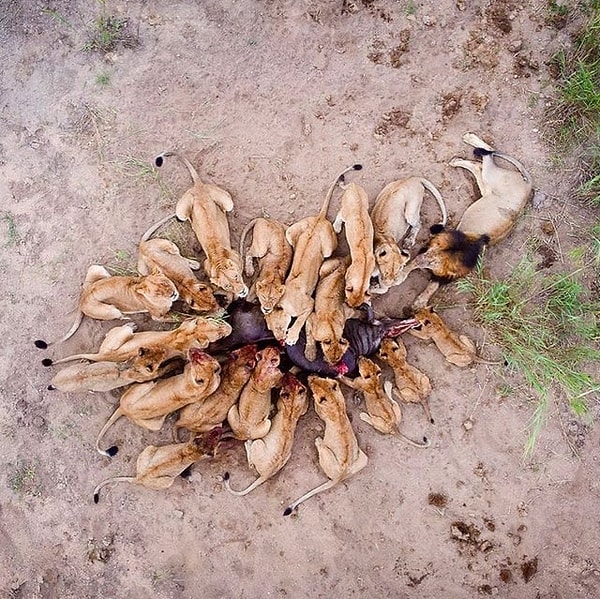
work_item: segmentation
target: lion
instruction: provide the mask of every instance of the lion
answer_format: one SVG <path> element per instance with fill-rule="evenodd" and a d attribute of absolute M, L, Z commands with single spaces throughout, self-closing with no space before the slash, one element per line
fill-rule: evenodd
<path fill-rule="evenodd" d="M 36 348 L 45 349 L 55 343 L 59 343 L 67 340 L 77 331 L 85 315 L 98 320 L 105 320 L 128 319 L 129 314 L 148 313 L 154 320 L 164 320 L 179 295 L 174 283 L 160 272 L 154 271 L 150 274 L 145 276 L 113 276 L 103 267 L 99 265 L 91 265 L 88 270 L 85 278 L 75 321 L 67 333 L 60 340 L 50 343 L 40 340 L 35 341 Z"/>

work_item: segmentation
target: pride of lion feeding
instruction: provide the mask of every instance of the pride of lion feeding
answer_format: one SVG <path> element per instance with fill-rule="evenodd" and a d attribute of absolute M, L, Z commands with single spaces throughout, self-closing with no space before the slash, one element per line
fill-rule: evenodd
<path fill-rule="evenodd" d="M 139 455 L 136 475 L 114 477 L 97 485 L 93 497 L 97 503 L 100 489 L 110 482 L 128 481 L 155 489 L 167 488 L 201 458 L 218 455 L 221 444 L 244 442 L 249 465 L 260 477 L 242 493 L 231 489 L 227 472 L 225 487 L 234 494 L 245 494 L 282 469 L 290 457 L 298 419 L 308 410 L 308 397 L 325 426 L 324 436 L 315 439 L 319 463 L 328 480 L 291 503 L 284 513 L 288 516 L 301 502 L 349 478 L 367 465 L 367 454 L 360 448 L 347 414 L 343 387 L 364 393 L 365 411 L 359 417 L 380 433 L 399 436 L 415 447 L 427 448 L 431 440 L 415 441 L 401 433 L 402 403 L 421 402 L 430 421 L 430 379 L 406 361 L 400 334 L 407 332 L 421 339 L 432 339 L 447 361 L 462 368 L 480 359 L 471 340 L 450 330 L 430 305 L 437 288 L 471 272 L 486 245 L 498 242 L 508 234 L 532 193 L 532 180 L 519 161 L 495 149 L 471 132 L 462 137 L 480 161 L 455 159 L 449 164 L 471 171 L 481 194 L 465 212 L 456 228 L 447 228 L 447 210 L 439 191 L 426 179 L 412 178 L 385 187 L 370 212 L 367 192 L 356 182 L 345 183 L 348 173 L 362 170 L 360 165 L 351 166 L 335 177 L 318 215 L 307 217 L 287 227 L 268 219 L 254 219 L 252 246 L 244 257 L 247 227 L 238 251 L 232 247 L 228 218 L 234 207 L 231 194 L 216 185 L 203 182 L 192 163 L 180 155 L 194 182 L 178 202 L 173 216 L 190 223 L 205 256 L 202 269 L 197 256 L 184 256 L 171 240 L 151 236 L 172 217 L 165 218 L 144 232 L 139 249 L 138 276 L 111 276 L 102 266 L 91 266 L 84 282 L 76 321 L 60 342 L 74 335 L 84 316 L 105 320 L 127 320 L 132 313 L 149 313 L 153 320 L 168 320 L 173 303 L 180 299 L 188 311 L 173 331 L 135 331 L 128 323 L 109 330 L 97 353 L 80 354 L 44 362 L 47 366 L 80 361 L 56 373 L 48 389 L 62 391 L 105 391 L 127 385 L 118 407 L 97 436 L 96 449 L 111 458 L 119 448 L 100 449 L 100 440 L 121 416 L 149 430 L 161 430 L 170 414 L 176 415 L 174 445 L 148 447 Z M 371 294 L 402 283 L 415 268 L 431 271 L 431 282 L 412 304 L 412 315 L 398 321 L 378 335 L 369 335 L 370 327 L 381 329 L 382 322 L 371 304 Z M 409 252 L 421 226 L 420 210 L 426 188 L 433 194 L 442 212 L 442 223 L 431 225 L 432 237 L 411 260 Z M 236 325 L 234 344 L 219 346 L 210 356 L 211 343 L 226 342 L 235 329 L 227 322 L 236 310 L 253 312 L 255 318 Z M 342 188 L 341 207 L 332 223 L 326 217 L 337 187 Z M 348 253 L 333 257 L 343 227 Z M 159 168 L 172 153 L 163 153 L 154 160 Z M 351 335 L 352 322 L 362 324 L 361 335 Z M 179 441 L 180 429 L 189 429 L 188 441 Z M 393 377 L 385 379 L 381 368 L 391 366 Z M 38 339 L 35 345 L 43 350 L 50 344 Z M 253 259 L 259 262 L 254 278 Z"/>

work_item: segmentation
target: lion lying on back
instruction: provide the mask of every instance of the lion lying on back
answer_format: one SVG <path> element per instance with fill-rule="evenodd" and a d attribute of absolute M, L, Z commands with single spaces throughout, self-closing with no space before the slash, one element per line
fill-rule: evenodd
<path fill-rule="evenodd" d="M 425 307 L 441 283 L 448 283 L 466 275 L 474 268 L 485 245 L 493 245 L 504 239 L 512 229 L 531 195 L 533 186 L 531 177 L 519 161 L 501 152 L 495 150 L 473 133 L 466 133 L 463 137 L 464 142 L 474 147 L 474 155 L 481 158 L 481 162 L 454 158 L 449 165 L 469 170 L 474 176 L 481 194 L 479 198 L 467 208 L 455 229 L 446 228 L 442 225 L 434 225 L 431 229 L 433 236 L 420 254 L 411 261 L 408 271 L 418 268 L 431 270 L 433 280 L 414 302 L 413 307 L 417 309 Z M 505 160 L 514 166 L 517 170 L 511 170 L 498 166 L 495 161 L 496 157 Z"/>

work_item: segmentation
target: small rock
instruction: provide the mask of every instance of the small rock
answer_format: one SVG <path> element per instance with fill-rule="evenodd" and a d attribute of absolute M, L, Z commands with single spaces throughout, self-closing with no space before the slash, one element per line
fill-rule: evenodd
<path fill-rule="evenodd" d="M 532 200 L 532 206 L 536 209 L 538 209 L 542 207 L 546 201 L 547 197 L 547 195 L 543 192 L 539 190 L 535 190 Z"/>
<path fill-rule="evenodd" d="M 183 519 L 184 515 L 184 511 L 177 509 L 175 509 L 174 512 L 175 516 L 180 519 Z"/>
<path fill-rule="evenodd" d="M 38 415 L 34 417 L 33 421 L 33 425 L 37 428 L 42 428 L 44 427 L 46 423 L 44 418 L 43 417 Z"/>
<path fill-rule="evenodd" d="M 472 429 L 473 427 L 473 421 L 470 419 L 468 419 L 463 422 L 463 427 L 468 431 Z"/>
<path fill-rule="evenodd" d="M 523 46 L 523 40 L 517 39 L 511 41 L 508 46 L 508 50 L 511 52 L 516 53 L 522 50 Z"/>

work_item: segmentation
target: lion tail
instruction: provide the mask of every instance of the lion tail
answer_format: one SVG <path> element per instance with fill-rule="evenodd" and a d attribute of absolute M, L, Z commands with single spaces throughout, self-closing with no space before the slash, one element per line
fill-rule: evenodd
<path fill-rule="evenodd" d="M 172 151 L 168 151 L 162 153 L 155 157 L 154 163 L 157 167 L 161 167 L 164 163 L 164 160 L 166 157 L 175 156 L 181 160 L 188 170 L 192 179 L 194 184 L 201 183 L 200 177 L 197 171 L 193 165 L 183 156 L 176 152 Z"/>
<path fill-rule="evenodd" d="M 339 173 L 330 187 L 327 193 L 323 204 L 321 209 L 319 213 L 319 217 L 324 218 L 326 217 L 330 202 L 331 198 L 336 187 L 339 183 L 344 181 L 344 177 L 346 173 L 356 170 L 362 170 L 362 164 L 355 164 L 345 169 L 340 173 Z"/>
<path fill-rule="evenodd" d="M 97 437 L 95 447 L 99 453 L 108 457 L 113 457 L 118 451 L 118 446 L 113 446 L 106 450 L 102 450 L 99 445 L 99 444 L 106 432 L 120 417 L 124 415 L 120 407 L 113 412 L 113 413 L 104 426 L 101 430 Z"/>
<path fill-rule="evenodd" d="M 116 477 L 112 477 L 105 480 L 96 486 L 93 492 L 94 503 L 98 504 L 99 500 L 99 492 L 105 485 L 118 482 L 135 482 L 136 478 L 129 476 L 120 476 Z"/>
<path fill-rule="evenodd" d="M 340 480 L 330 480 L 309 491 L 303 495 L 287 507 L 282 515 L 286 516 L 290 515 L 297 507 L 301 503 L 305 501 L 311 497 L 336 485 Z"/>
<path fill-rule="evenodd" d="M 253 219 L 246 225 L 242 231 L 240 238 L 239 251 L 240 255 L 244 255 L 244 249 L 246 238 L 250 231 L 254 226 L 260 217 L 258 217 Z"/>
<path fill-rule="evenodd" d="M 249 493 L 255 489 L 268 479 L 262 476 L 258 478 L 246 488 L 242 490 L 236 491 L 230 487 L 230 477 L 229 472 L 226 472 L 223 477 L 225 487 L 228 492 L 234 495 L 239 496 L 243 496 Z"/>
<path fill-rule="evenodd" d="M 34 343 L 35 346 L 40 349 L 46 349 L 52 345 L 65 341 L 72 337 L 78 329 L 83 319 L 84 315 L 82 311 L 78 310 L 75 320 L 73 324 L 67 333 L 61 338 L 55 341 L 47 342 L 41 339 L 35 340 Z"/>
<path fill-rule="evenodd" d="M 427 179 L 421 178 L 421 184 L 433 195 L 437 202 L 442 214 L 442 219 L 441 224 L 445 226 L 447 223 L 448 215 L 446 206 L 441 194 L 434 184 Z"/>
<path fill-rule="evenodd" d="M 508 162 L 514 166 L 520 173 L 526 183 L 530 184 L 532 183 L 532 179 L 530 175 L 521 162 L 511 156 L 499 151 L 493 150 L 488 150 L 484 148 L 474 148 L 473 153 L 476 157 L 482 157 L 491 155 L 502 159 Z"/>
<path fill-rule="evenodd" d="M 159 221 L 154 224 L 149 228 L 145 231 L 141 238 L 140 242 L 145 242 L 149 240 L 152 235 L 162 226 L 172 219 L 177 216 L 173 213 L 168 215 Z"/>

